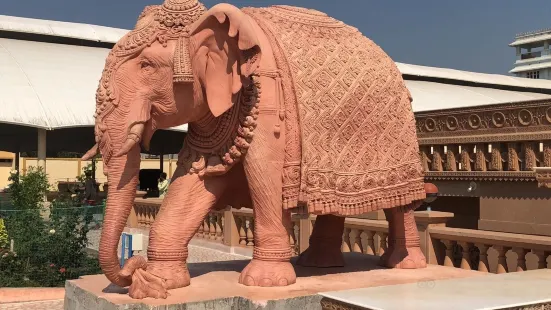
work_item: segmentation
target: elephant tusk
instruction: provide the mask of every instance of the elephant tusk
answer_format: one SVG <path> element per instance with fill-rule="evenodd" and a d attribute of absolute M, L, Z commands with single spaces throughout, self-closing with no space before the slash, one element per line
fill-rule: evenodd
<path fill-rule="evenodd" d="M 139 140 L 137 141 L 134 139 L 130 137 L 129 137 L 121 148 L 115 155 L 115 157 L 120 157 L 126 155 L 134 146 L 138 144 Z"/>
<path fill-rule="evenodd" d="M 86 153 L 81 159 L 85 161 L 92 159 L 92 158 L 98 154 L 98 144 L 96 143 L 90 150 L 86 152 Z"/>

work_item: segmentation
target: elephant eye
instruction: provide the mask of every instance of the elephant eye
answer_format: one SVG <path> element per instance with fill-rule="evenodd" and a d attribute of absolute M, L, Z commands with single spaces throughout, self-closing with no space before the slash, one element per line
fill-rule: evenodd
<path fill-rule="evenodd" d="M 145 60 L 140 62 L 141 69 L 146 69 L 152 67 L 152 64 L 149 62 Z"/>

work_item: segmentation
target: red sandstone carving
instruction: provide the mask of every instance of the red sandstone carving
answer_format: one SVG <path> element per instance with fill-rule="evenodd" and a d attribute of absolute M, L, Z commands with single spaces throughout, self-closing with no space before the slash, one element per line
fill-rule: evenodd
<path fill-rule="evenodd" d="M 376 45 L 357 30 L 318 11 L 286 6 L 240 9 L 228 4 L 219 4 L 208 10 L 195 0 L 166 0 L 162 6 L 148 6 L 140 16 L 134 30 L 121 39 L 108 56 L 98 90 L 95 131 L 97 144 L 84 157 L 88 158 L 101 151 L 110 186 L 104 227 L 100 243 L 100 262 L 107 279 L 120 286 L 130 286 L 129 293 L 134 298 L 166 298 L 168 290 L 189 285 L 190 277 L 186 266 L 187 246 L 210 209 L 226 204 L 254 206 L 255 212 L 255 245 L 253 259 L 241 274 L 240 283 L 253 286 L 283 286 L 295 283 L 296 275 L 289 261 L 292 254 L 286 228 L 290 211 L 319 214 L 312 236 L 310 249 L 301 256 L 299 264 L 322 267 L 343 265 L 340 248 L 345 216 L 384 209 L 390 223 L 389 248 L 382 260 L 383 265 L 400 268 L 421 268 L 427 265 L 420 249 L 413 211 L 426 196 L 410 95 L 394 62 Z M 115 249 L 133 203 L 140 159 L 140 144 L 147 148 L 155 130 L 189 123 L 189 131 L 179 156 L 179 165 L 150 234 L 148 260 L 137 257 L 130 259 L 121 271 Z"/>

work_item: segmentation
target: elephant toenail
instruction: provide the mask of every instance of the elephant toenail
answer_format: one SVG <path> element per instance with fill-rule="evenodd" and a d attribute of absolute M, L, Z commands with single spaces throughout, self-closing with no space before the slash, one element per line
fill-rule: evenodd
<path fill-rule="evenodd" d="M 278 282 L 278 285 L 281 286 L 287 286 L 288 284 L 288 280 L 283 278 L 284 279 L 280 279 Z"/>
<path fill-rule="evenodd" d="M 255 282 L 253 278 L 250 276 L 246 276 L 244 280 L 243 284 L 247 286 L 255 286 Z"/>
<path fill-rule="evenodd" d="M 260 281 L 260 286 L 263 287 L 269 287 L 273 286 L 273 283 L 271 279 L 265 278 Z"/>

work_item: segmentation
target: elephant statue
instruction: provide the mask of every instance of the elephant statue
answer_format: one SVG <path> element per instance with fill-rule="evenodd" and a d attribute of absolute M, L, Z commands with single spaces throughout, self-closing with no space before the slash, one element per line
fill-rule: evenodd
<path fill-rule="evenodd" d="M 164 4 L 146 7 L 133 30 L 120 39 L 108 56 L 96 96 L 95 131 L 96 145 L 82 157 L 86 159 L 101 153 L 110 187 L 99 251 L 99 260 L 105 276 L 117 286 L 128 287 L 131 298 L 166 298 L 168 290 L 190 285 L 190 277 L 186 264 L 189 243 L 209 211 L 227 206 L 252 206 L 255 220 L 253 258 L 240 275 L 239 283 L 249 286 L 284 286 L 294 284 L 297 276 L 290 262 L 292 255 L 287 231 L 291 213 L 317 215 L 308 250 L 299 257 L 298 265 L 320 267 L 342 266 L 344 262 L 340 251 L 345 217 L 383 209 L 389 222 L 389 246 L 381 261 L 384 266 L 398 268 L 422 268 L 426 266 L 412 212 L 426 199 L 424 176 L 420 158 L 411 96 L 396 65 L 384 51 L 354 28 L 315 10 L 282 5 L 265 8 L 238 8 L 229 4 L 218 4 L 208 10 L 196 0 L 165 0 Z M 147 149 L 154 131 L 188 123 L 189 129 L 178 157 L 178 166 L 151 230 L 147 257 L 132 257 L 121 269 L 117 259 L 117 245 L 134 201 L 140 165 L 141 148 Z"/>

